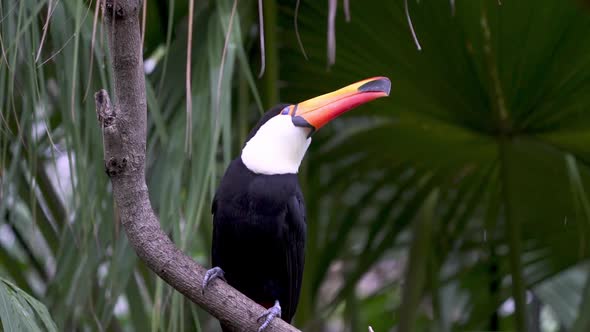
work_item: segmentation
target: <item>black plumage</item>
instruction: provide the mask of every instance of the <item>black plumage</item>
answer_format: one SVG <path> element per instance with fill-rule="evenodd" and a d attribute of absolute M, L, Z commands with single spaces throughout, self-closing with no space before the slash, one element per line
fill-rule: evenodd
<path fill-rule="evenodd" d="M 289 323 L 292 319 L 299 299 L 304 265 L 304 251 L 306 226 L 304 202 L 296 174 L 281 174 L 271 175 L 257 174 L 248 169 L 239 157 L 231 162 L 224 175 L 214 199 L 212 209 L 214 220 L 212 251 L 212 266 L 219 266 L 225 273 L 225 278 L 228 283 L 258 303 L 269 309 L 277 299 L 282 307 L 282 318 Z M 286 105 L 277 105 L 263 116 L 250 133 L 248 140 L 254 135 L 261 125 L 280 112 Z"/>

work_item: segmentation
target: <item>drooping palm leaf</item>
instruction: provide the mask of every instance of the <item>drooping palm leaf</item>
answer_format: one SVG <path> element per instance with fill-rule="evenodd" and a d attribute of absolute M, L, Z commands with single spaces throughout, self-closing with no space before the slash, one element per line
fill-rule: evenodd
<path fill-rule="evenodd" d="M 412 21 L 423 50 L 419 52 L 412 41 L 402 1 L 387 2 L 371 1 L 351 3 L 352 20 L 347 24 L 340 10 L 336 26 L 336 64 L 328 68 L 326 57 L 327 2 L 306 1 L 302 3 L 299 14 L 299 31 L 310 60 L 305 61 L 297 46 L 292 18 L 294 6 L 286 1 L 281 6 L 282 15 L 281 78 L 286 82 L 281 92 L 284 100 L 296 102 L 366 77 L 384 75 L 392 79 L 391 97 L 367 105 L 317 134 L 310 154 L 307 189 L 313 199 L 341 196 L 342 189 L 363 183 L 367 174 L 380 171 L 393 189 L 410 198 L 420 191 L 420 181 L 408 187 L 400 187 L 395 175 L 410 172 L 433 176 L 434 186 L 441 188 L 439 221 L 449 225 L 438 227 L 432 238 L 438 239 L 440 270 L 431 271 L 444 281 L 443 270 L 459 266 L 460 274 L 452 274 L 445 287 L 458 283 L 470 299 L 465 316 L 454 320 L 454 328 L 486 328 L 502 301 L 510 296 L 516 299 L 516 324 L 502 327 L 524 329 L 526 313 L 525 291 L 588 258 L 586 217 L 576 214 L 565 157 L 570 155 L 579 169 L 582 186 L 590 185 L 587 142 L 588 119 L 590 63 L 586 55 L 590 49 L 590 15 L 574 1 L 509 2 L 479 1 L 456 2 L 454 12 L 449 1 L 408 2 Z M 345 261 L 352 266 L 364 266 L 370 257 L 381 257 L 401 242 L 398 231 L 372 255 L 366 252 L 376 243 L 367 243 L 363 253 L 329 252 L 334 243 L 357 243 L 367 224 L 379 224 L 383 233 L 393 225 L 407 225 L 417 212 L 410 200 L 383 202 L 373 199 L 357 203 L 356 210 L 384 206 L 394 212 L 371 218 L 353 218 L 331 212 L 343 207 L 339 204 L 312 204 L 310 216 L 323 217 L 310 221 L 310 231 L 337 234 L 342 227 L 349 229 L 345 238 L 311 237 L 306 284 L 318 285 L 325 281 L 325 274 L 316 272 L 331 262 Z M 353 268 L 344 272 L 344 291 L 353 292 L 358 281 Z M 304 288 L 303 299 L 312 307 L 318 286 Z M 312 319 L 317 311 L 307 306 L 299 317 L 304 320 Z M 490 278 L 504 281 L 496 291 L 490 290 Z M 497 266 L 497 275 L 490 276 L 490 266 Z M 466 189 L 474 183 L 479 183 L 477 189 Z M 384 182 L 376 181 L 372 185 L 384 186 Z M 487 222 L 486 214 L 496 217 Z M 486 213 L 486 206 L 496 209 Z"/>
<path fill-rule="evenodd" d="M 102 138 L 97 124 L 92 93 L 100 88 L 111 89 L 106 31 L 99 21 L 94 35 L 93 22 L 97 1 L 38 0 L 32 1 L 0 1 L 0 186 L 0 221 L 19 242 L 0 242 L 1 271 L 25 289 L 30 290 L 46 304 L 61 330 L 74 328 L 100 330 L 118 329 L 131 318 L 137 330 L 144 330 L 155 320 L 155 328 L 165 330 L 199 330 L 194 309 L 139 265 L 119 226 L 103 164 Z M 192 81 L 193 106 L 192 159 L 184 152 L 186 120 L 184 85 L 184 72 L 186 65 L 187 0 L 147 1 L 148 15 L 145 43 L 145 58 L 155 55 L 155 70 L 147 75 L 149 167 L 148 181 L 153 203 L 164 226 L 179 245 L 202 262 L 207 262 L 210 234 L 208 206 L 218 176 L 217 169 L 227 163 L 234 140 L 230 139 L 232 96 L 236 89 L 232 80 L 235 72 L 241 71 L 250 83 L 250 92 L 254 86 L 243 47 L 245 38 L 242 25 L 249 26 L 252 7 L 245 1 L 238 6 L 224 65 L 220 63 L 233 1 L 197 3 L 193 36 Z M 225 151 L 224 159 L 217 159 L 217 149 Z M 224 77 L 218 85 L 220 71 Z"/>

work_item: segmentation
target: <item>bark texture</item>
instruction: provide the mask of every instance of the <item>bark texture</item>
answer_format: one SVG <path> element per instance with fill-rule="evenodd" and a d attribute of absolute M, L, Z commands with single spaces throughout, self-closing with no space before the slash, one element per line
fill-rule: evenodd
<path fill-rule="evenodd" d="M 108 34 L 115 84 L 116 106 L 111 103 L 106 90 L 100 90 L 95 96 L 98 118 L 104 134 L 105 165 L 106 171 L 111 180 L 115 202 L 120 214 L 120 218 L 130 242 L 141 260 L 168 284 L 221 321 L 225 325 L 239 331 L 258 331 L 259 325 L 257 318 L 266 310 L 221 280 L 217 280 L 211 283 L 203 295 L 201 285 L 206 270 L 177 248 L 161 228 L 159 221 L 152 209 L 145 180 L 146 140 L 146 123 L 147 113 L 140 30 L 139 11 L 141 7 L 141 0 L 101 0 Z M 298 330 L 277 317 L 265 331 L 293 332 Z"/>

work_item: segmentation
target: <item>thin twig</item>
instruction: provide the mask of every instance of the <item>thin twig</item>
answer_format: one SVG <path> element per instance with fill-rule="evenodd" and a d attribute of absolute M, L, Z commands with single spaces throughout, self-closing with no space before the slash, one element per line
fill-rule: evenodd
<path fill-rule="evenodd" d="M 0 24 L 8 17 L 9 17 L 16 8 L 16 5 L 19 4 L 19 1 L 14 1 L 12 7 L 9 8 L 6 13 L 0 20 Z"/>
<path fill-rule="evenodd" d="M 74 35 L 76 36 L 76 40 L 74 50 L 72 76 L 71 92 L 70 93 L 71 96 L 70 101 L 70 109 L 71 119 L 74 123 L 76 119 L 75 113 L 76 107 L 76 98 L 78 75 L 77 71 L 79 56 L 79 47 L 78 49 L 79 41 L 79 35 L 81 32 L 81 23 L 76 27 Z M 82 3 L 78 3 L 76 10 L 76 23 L 78 22 L 77 20 L 80 14 Z M 90 12 L 90 5 L 86 13 Z M 85 21 L 86 16 L 84 16 Z"/>
<path fill-rule="evenodd" d="M 101 24 L 100 29 L 100 39 L 99 37 L 100 45 L 101 49 L 105 49 L 104 44 L 106 38 L 105 37 L 105 31 L 104 26 L 105 25 Z M 104 22 L 105 22 L 105 11 L 103 7 L 101 5 L 101 21 Z M 104 54 L 103 58 L 106 58 L 106 52 L 104 52 Z M 97 0 L 100 2 L 102 2 L 102 0 Z"/>
<path fill-rule="evenodd" d="M 68 46 L 69 42 L 76 36 L 76 33 L 73 33 L 66 41 L 63 46 L 54 53 L 50 55 L 47 59 L 40 63 L 38 67 L 40 67 L 44 65 L 48 62 L 50 61 L 60 53 L 61 53 L 66 46 Z"/>
<path fill-rule="evenodd" d="M 142 51 L 142 55 L 143 53 L 145 37 L 146 26 L 147 12 L 147 0 L 144 0 L 143 2 L 142 15 L 142 20 L 141 24 L 142 24 L 141 36 L 142 40 L 141 39 Z"/>
<path fill-rule="evenodd" d="M 408 4 L 408 0 L 404 0 L 405 12 L 408 22 L 414 41 L 418 50 L 421 51 L 422 48 L 419 42 L 415 32 L 414 29 L 409 12 Z"/>
<path fill-rule="evenodd" d="M 329 0 L 328 26 L 327 36 L 328 40 L 328 49 L 327 51 L 328 63 L 329 67 L 335 63 L 336 51 L 335 21 L 337 8 L 337 0 Z"/>
<path fill-rule="evenodd" d="M 300 49 L 301 50 L 303 54 L 305 59 L 308 60 L 308 57 L 304 48 L 299 31 L 298 26 L 298 16 L 300 4 L 300 0 L 296 0 L 296 4 L 294 16 L 294 21 L 295 31 L 297 39 Z"/>
<path fill-rule="evenodd" d="M 56 56 L 64 50 L 65 48 L 73 38 L 77 36 L 77 33 L 73 33 L 66 41 L 62 47 L 57 51 L 51 55 L 45 60 L 41 62 L 42 63 L 37 66 L 39 67 L 43 66 L 45 64 L 50 61 Z M 84 16 L 77 27 L 76 28 L 77 31 L 80 31 L 81 27 L 85 22 L 85 21 L 88 17 L 90 10 L 91 5 L 89 6 Z M 55 6 L 54 9 L 55 11 Z"/>
<path fill-rule="evenodd" d="M 345 18 L 346 22 L 350 22 L 351 20 L 350 8 L 350 4 L 349 0 L 344 0 L 344 8 Z"/>
<path fill-rule="evenodd" d="M 173 19 L 174 15 L 175 1 L 171 0 L 167 2 L 169 6 L 168 9 L 169 12 L 168 17 L 168 24 L 166 28 L 166 36 L 165 49 L 168 50 L 170 49 L 171 40 L 172 38 L 173 24 L 174 20 Z M 158 84 L 156 95 L 159 96 L 161 95 L 162 89 L 166 78 L 168 62 L 169 59 L 168 52 L 166 52 L 163 58 L 163 62 L 162 66 L 161 75 Z"/>
<path fill-rule="evenodd" d="M 4 45 L 2 37 L 2 35 L 0 32 L 0 49 L 2 53 L 2 60 L 3 58 L 9 72 L 12 71 L 10 66 Z"/>
<path fill-rule="evenodd" d="M 37 63 L 40 57 L 43 46 L 46 39 L 47 32 L 50 20 L 53 13 L 52 2 L 52 0 L 48 0 L 48 4 L 47 15 L 46 21 L 43 27 L 43 32 L 38 49 L 35 60 L 35 63 Z M 57 2 L 59 2 L 59 0 L 57 0 L 55 7 L 57 7 Z"/>
<path fill-rule="evenodd" d="M 193 22 L 194 0 L 190 0 L 189 3 L 188 31 L 187 46 L 186 71 L 185 85 L 186 89 L 185 91 L 186 95 L 186 115 L 185 146 L 185 152 L 190 160 L 192 153 L 192 89 L 191 82 L 192 74 L 191 76 L 192 53 L 192 38 Z"/>
<path fill-rule="evenodd" d="M 258 0 L 259 22 L 259 30 L 260 42 L 261 62 L 261 66 L 258 78 L 262 77 L 265 71 L 265 63 L 266 59 L 265 50 L 265 40 L 264 25 L 263 4 L 262 0 Z"/>
<path fill-rule="evenodd" d="M 91 87 L 91 83 L 93 75 L 93 66 L 95 46 L 96 36 L 96 30 L 98 21 L 98 17 L 100 6 L 100 0 L 96 0 L 95 15 L 94 13 L 93 27 L 91 41 L 90 57 L 89 66 L 89 72 L 86 90 L 83 97 L 83 102 L 85 101 L 89 92 Z"/>
<path fill-rule="evenodd" d="M 228 25 L 228 29 L 226 33 L 219 72 L 217 84 L 216 94 L 215 121 L 215 127 L 216 129 L 218 124 L 219 118 L 220 107 L 221 91 L 221 87 L 223 76 L 223 70 L 224 70 L 227 53 L 227 50 L 229 46 L 229 41 L 231 36 L 231 32 L 233 27 L 233 22 L 235 14 L 237 10 L 237 6 L 238 0 L 234 0 L 230 16 Z"/>

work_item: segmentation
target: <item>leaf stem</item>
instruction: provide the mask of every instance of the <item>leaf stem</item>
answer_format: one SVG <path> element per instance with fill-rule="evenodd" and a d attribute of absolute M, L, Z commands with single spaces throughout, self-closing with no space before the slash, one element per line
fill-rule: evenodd
<path fill-rule="evenodd" d="M 505 222 L 509 248 L 509 260 L 511 273 L 512 295 L 515 305 L 515 319 L 516 331 L 528 331 L 527 326 L 526 299 L 526 292 L 521 259 L 522 248 L 520 219 L 514 217 L 512 201 L 513 202 L 512 192 L 508 184 L 512 181 L 508 167 L 507 146 L 509 144 L 506 138 L 502 138 L 500 145 L 500 156 L 502 160 L 501 176 L 503 184 L 502 189 L 502 193 L 505 209 Z"/>

